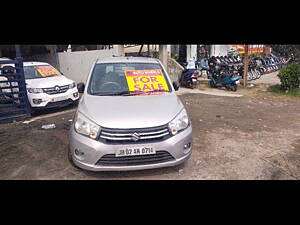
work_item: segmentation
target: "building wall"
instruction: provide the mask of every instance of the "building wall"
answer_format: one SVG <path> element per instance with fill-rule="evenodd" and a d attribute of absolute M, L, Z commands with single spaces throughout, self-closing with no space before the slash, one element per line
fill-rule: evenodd
<path fill-rule="evenodd" d="M 102 59 L 109 58 L 116 54 L 116 49 L 108 49 L 104 50 L 84 51 L 77 52 L 65 53 L 58 53 L 59 69 L 63 72 L 66 77 L 68 77 L 78 83 L 81 82 L 86 82 L 86 80 L 92 65 L 97 59 L 97 58 Z"/>
<path fill-rule="evenodd" d="M 51 53 L 49 54 L 38 55 L 28 56 L 24 56 L 24 61 L 29 61 L 44 62 L 48 63 L 55 67 L 55 68 L 60 69 L 59 64 L 58 58 L 58 54 L 56 53 L 51 54 Z"/>
<path fill-rule="evenodd" d="M 46 62 L 52 65 L 63 73 L 67 77 L 73 80 L 78 83 L 81 82 L 86 82 L 87 77 L 90 71 L 92 65 L 96 60 L 97 58 L 102 59 L 109 58 L 113 56 L 113 55 L 117 55 L 117 48 L 108 49 L 87 51 L 65 52 L 55 53 L 53 54 L 37 55 L 25 58 L 26 61 L 35 61 Z M 177 77 L 180 70 L 180 68 L 172 68 L 177 65 L 171 62 L 168 63 L 168 58 L 170 57 L 170 53 L 171 49 L 170 46 L 164 46 L 167 50 L 167 54 L 165 55 L 166 59 L 166 65 L 171 65 L 171 77 L 176 77 L 172 80 L 176 80 Z M 150 46 L 153 48 L 155 46 Z"/>
<path fill-rule="evenodd" d="M 65 76 L 73 80 L 78 83 L 81 82 L 85 82 L 86 80 L 92 65 L 97 59 L 97 58 L 102 59 L 109 58 L 116 54 L 116 49 L 107 49 L 103 50 L 84 51 L 72 52 L 64 52 L 53 54 L 37 55 L 25 58 L 26 61 L 35 61 L 46 62 L 52 65 L 56 68 L 60 70 Z"/>
<path fill-rule="evenodd" d="M 224 56 L 228 54 L 229 46 L 230 45 L 211 45 L 211 53 L 210 51 L 211 56 Z"/>
<path fill-rule="evenodd" d="M 171 45 L 171 55 L 175 55 L 175 54 L 179 55 L 179 45 Z"/>

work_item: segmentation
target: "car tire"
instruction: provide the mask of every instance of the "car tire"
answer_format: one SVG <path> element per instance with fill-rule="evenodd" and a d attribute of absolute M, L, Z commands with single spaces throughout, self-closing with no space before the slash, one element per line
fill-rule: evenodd
<path fill-rule="evenodd" d="M 79 99 L 78 99 L 76 100 L 75 100 L 73 105 L 76 106 L 78 106 L 79 102 Z"/>
<path fill-rule="evenodd" d="M 38 116 L 40 112 L 37 108 L 36 110 L 35 108 L 30 106 L 30 114 L 33 116 Z"/>

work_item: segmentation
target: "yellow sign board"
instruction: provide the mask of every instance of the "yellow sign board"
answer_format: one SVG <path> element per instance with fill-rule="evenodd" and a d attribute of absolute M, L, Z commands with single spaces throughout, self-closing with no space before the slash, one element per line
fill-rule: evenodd
<path fill-rule="evenodd" d="M 129 89 L 129 91 L 133 92 L 136 91 L 148 92 L 156 90 L 160 90 L 169 91 L 169 88 L 166 81 L 164 76 L 162 70 L 158 69 L 153 69 L 151 70 L 127 70 L 126 69 L 125 74 Z"/>
<path fill-rule="evenodd" d="M 37 71 L 42 75 L 40 76 L 46 77 L 56 75 L 60 75 L 60 74 L 54 67 L 50 66 L 37 66 L 35 67 Z"/>

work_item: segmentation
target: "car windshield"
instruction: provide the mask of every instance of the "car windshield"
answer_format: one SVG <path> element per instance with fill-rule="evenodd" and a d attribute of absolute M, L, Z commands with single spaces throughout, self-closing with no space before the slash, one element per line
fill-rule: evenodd
<path fill-rule="evenodd" d="M 92 95 L 112 96 L 121 95 L 149 95 L 151 94 L 156 95 L 156 94 L 169 92 L 172 90 L 169 82 L 160 64 L 154 63 L 105 63 L 101 64 L 96 64 L 93 70 L 90 80 L 88 89 L 88 93 Z"/>
<path fill-rule="evenodd" d="M 61 75 L 55 68 L 49 65 L 41 65 L 37 66 L 24 66 L 24 69 L 25 79 L 35 79 L 48 77 L 57 76 Z"/>

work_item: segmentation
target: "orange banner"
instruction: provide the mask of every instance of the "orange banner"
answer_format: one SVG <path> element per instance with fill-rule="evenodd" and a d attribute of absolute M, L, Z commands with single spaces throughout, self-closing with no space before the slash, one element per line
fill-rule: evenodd
<path fill-rule="evenodd" d="M 259 53 L 264 52 L 264 45 L 249 45 L 249 53 Z M 245 52 L 245 45 L 230 45 L 230 49 L 234 50 L 241 54 L 244 54 Z"/>

